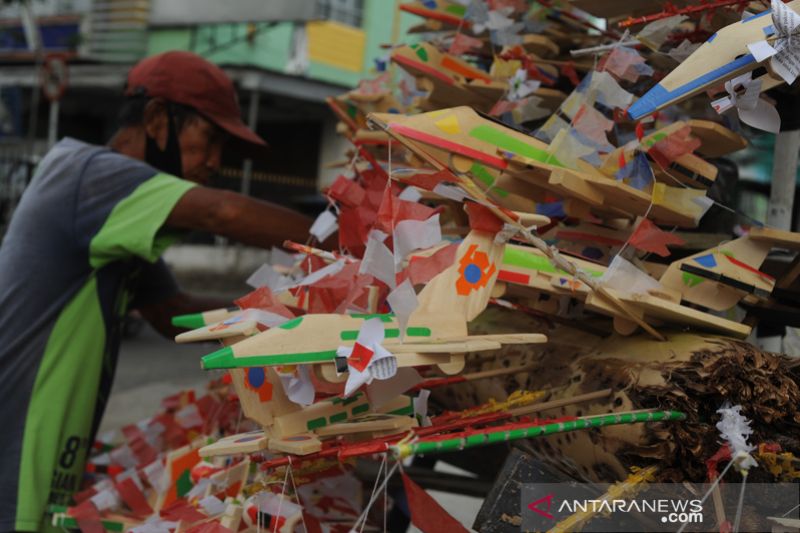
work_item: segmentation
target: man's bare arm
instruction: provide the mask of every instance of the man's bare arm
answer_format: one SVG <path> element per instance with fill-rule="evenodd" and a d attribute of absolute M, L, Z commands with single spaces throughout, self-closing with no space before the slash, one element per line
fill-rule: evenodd
<path fill-rule="evenodd" d="M 199 313 L 214 309 L 233 306 L 232 302 L 216 298 L 201 297 L 180 292 L 156 304 L 139 306 L 137 309 L 143 317 L 162 335 L 167 338 L 172 339 L 178 334 L 187 330 L 173 326 L 171 321 L 174 316 L 195 313 Z"/>
<path fill-rule="evenodd" d="M 308 217 L 292 210 L 272 203 L 251 198 L 234 192 L 203 187 L 195 187 L 187 192 L 176 204 L 166 221 L 167 226 L 174 228 L 200 230 L 227 237 L 245 244 L 266 248 L 273 246 L 280 246 L 287 239 L 304 243 L 308 237 L 308 231 L 313 221 Z"/>

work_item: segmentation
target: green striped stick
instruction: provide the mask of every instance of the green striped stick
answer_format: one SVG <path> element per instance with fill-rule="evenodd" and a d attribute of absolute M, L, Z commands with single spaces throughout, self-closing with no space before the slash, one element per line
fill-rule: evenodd
<path fill-rule="evenodd" d="M 399 443 L 390 447 L 391 453 L 400 459 L 411 455 L 452 452 L 475 447 L 516 440 L 550 435 L 604 426 L 649 422 L 685 420 L 686 415 L 678 411 L 648 411 L 644 412 L 612 413 L 604 415 L 584 417 L 576 420 L 540 425 L 486 432 L 467 436 L 435 441 L 411 443 Z"/>

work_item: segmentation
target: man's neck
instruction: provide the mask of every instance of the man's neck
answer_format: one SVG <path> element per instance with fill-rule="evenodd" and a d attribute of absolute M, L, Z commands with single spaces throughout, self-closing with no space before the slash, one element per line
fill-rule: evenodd
<path fill-rule="evenodd" d="M 145 157 L 145 151 L 144 132 L 142 128 L 126 127 L 118 130 L 112 137 L 107 144 L 115 152 L 137 159 L 144 161 Z"/>

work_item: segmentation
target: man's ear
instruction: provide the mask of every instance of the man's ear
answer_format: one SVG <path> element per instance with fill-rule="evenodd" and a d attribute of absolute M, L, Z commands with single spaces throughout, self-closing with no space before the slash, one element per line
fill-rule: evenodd
<path fill-rule="evenodd" d="M 154 139 L 162 151 L 166 148 L 168 136 L 168 116 L 165 99 L 159 98 L 152 98 L 146 103 L 143 114 L 143 125 L 146 135 Z"/>

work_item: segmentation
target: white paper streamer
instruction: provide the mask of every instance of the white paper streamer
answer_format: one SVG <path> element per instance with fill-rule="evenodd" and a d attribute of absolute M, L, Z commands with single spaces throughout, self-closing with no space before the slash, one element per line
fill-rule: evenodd
<path fill-rule="evenodd" d="M 624 293 L 639 294 L 648 294 L 650 290 L 658 290 L 662 287 L 657 281 L 620 256 L 616 255 L 604 274 L 599 280 L 604 286 Z"/>
<path fill-rule="evenodd" d="M 399 285 L 388 295 L 387 300 L 397 318 L 400 328 L 401 339 L 403 339 L 409 318 L 419 305 L 418 299 L 410 280 L 406 279 Z"/>
<path fill-rule="evenodd" d="M 374 379 L 390 379 L 396 372 L 396 358 L 380 344 L 384 341 L 385 332 L 382 321 L 378 318 L 365 320 L 360 329 L 356 342 L 353 347 L 341 346 L 337 349 L 337 356 L 348 357 L 348 376 L 345 386 L 344 396 L 348 397 L 361 386 L 369 383 Z M 370 354 L 370 358 L 365 368 L 359 370 L 351 364 L 350 360 L 356 350 L 361 355 L 365 350 Z M 390 357 L 393 361 L 381 361 Z"/>
<path fill-rule="evenodd" d="M 797 33 L 800 22 L 800 15 L 780 0 L 771 0 L 773 26 L 775 30 L 775 39 L 772 45 L 765 40 L 747 44 L 748 49 L 758 63 L 769 58 L 772 69 L 788 84 L 792 84 L 800 72 L 800 37 Z"/>
<path fill-rule="evenodd" d="M 778 133 L 780 129 L 780 117 L 775 107 L 760 97 L 762 83 L 761 80 L 752 80 L 752 72 L 744 74 L 726 82 L 725 86 L 728 96 L 715 100 L 711 104 L 717 113 L 722 113 L 735 107 L 741 121 L 757 129 L 774 133 Z"/>
<path fill-rule="evenodd" d="M 756 448 L 747 443 L 748 437 L 754 433 L 750 426 L 750 422 L 746 417 L 741 414 L 742 405 L 731 406 L 727 401 L 717 412 L 721 415 L 721 419 L 716 425 L 722 437 L 730 446 L 732 459 L 737 462 L 737 469 L 746 470 L 750 467 L 758 465 L 749 453 Z"/>
<path fill-rule="evenodd" d="M 394 256 L 394 261 L 395 265 L 400 265 L 407 255 L 415 250 L 420 249 L 429 248 L 440 243 L 442 239 L 440 223 L 438 213 L 424 221 L 410 220 L 405 220 L 398 222 L 395 226 L 393 234 Z"/>
<path fill-rule="evenodd" d="M 226 511 L 227 505 L 216 497 L 214 496 L 208 496 L 198 501 L 198 503 L 203 509 L 207 515 L 212 516 L 222 515 Z"/>
<path fill-rule="evenodd" d="M 315 237 L 321 242 L 325 241 L 329 237 L 338 229 L 338 218 L 331 212 L 325 209 L 316 219 L 309 230 L 309 233 Z"/>
<path fill-rule="evenodd" d="M 286 372 L 278 371 L 278 375 L 285 393 L 290 400 L 297 404 L 305 406 L 311 405 L 314 401 L 315 394 L 315 390 L 306 365 L 300 365 L 290 372 Z"/>
<path fill-rule="evenodd" d="M 394 288 L 396 284 L 395 277 L 395 266 L 394 257 L 391 251 L 383 242 L 387 235 L 377 230 L 371 230 L 368 236 L 366 248 L 361 264 L 359 268 L 359 273 L 365 274 L 369 274 L 388 285 L 390 288 Z"/>

